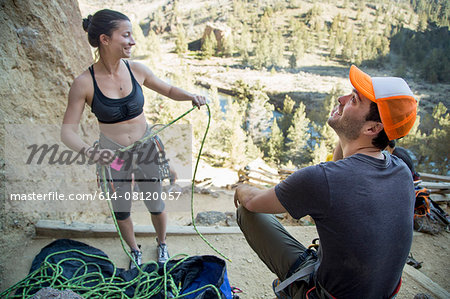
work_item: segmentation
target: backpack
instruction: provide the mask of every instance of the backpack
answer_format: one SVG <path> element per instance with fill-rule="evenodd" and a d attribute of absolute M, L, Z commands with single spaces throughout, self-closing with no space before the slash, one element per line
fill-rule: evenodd
<path fill-rule="evenodd" d="M 440 208 L 438 204 L 433 201 L 430 197 L 430 190 L 424 188 L 416 189 L 415 194 L 416 196 L 414 212 L 414 229 L 419 232 L 429 233 L 433 235 L 437 234 L 443 230 L 443 229 L 448 230 L 449 224 L 450 219 L 448 214 Z"/>

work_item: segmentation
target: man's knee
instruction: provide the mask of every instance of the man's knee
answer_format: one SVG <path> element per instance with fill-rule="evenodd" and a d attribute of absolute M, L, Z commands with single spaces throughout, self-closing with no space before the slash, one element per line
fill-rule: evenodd
<path fill-rule="evenodd" d="M 259 221 L 257 221 L 258 217 L 257 218 L 258 214 L 250 211 L 241 205 L 237 208 L 236 217 L 236 219 L 239 226 L 243 232 L 246 228 L 254 226 L 254 224 Z"/>
<path fill-rule="evenodd" d="M 239 205 L 236 211 L 236 217 L 238 225 L 241 227 L 242 221 L 242 217 L 246 217 L 244 215 L 249 212 L 248 210 L 241 205 Z"/>

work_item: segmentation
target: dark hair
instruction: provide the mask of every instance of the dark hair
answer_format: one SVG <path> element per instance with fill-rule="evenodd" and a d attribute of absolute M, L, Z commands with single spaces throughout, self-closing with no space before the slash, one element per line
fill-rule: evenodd
<path fill-rule="evenodd" d="M 389 140 L 386 134 L 384 128 L 383 130 L 379 132 L 378 136 L 376 137 L 372 140 L 372 144 L 376 147 L 381 150 L 384 150 L 389 143 Z M 381 122 L 381 118 L 380 117 L 378 108 L 376 103 L 372 102 L 370 104 L 370 108 L 369 112 L 366 117 L 366 121 L 374 121 Z"/>
<path fill-rule="evenodd" d="M 118 28 L 119 21 L 130 21 L 130 19 L 125 15 L 119 12 L 112 10 L 106 9 L 102 9 L 104 10 L 97 11 L 94 15 L 90 15 L 86 18 L 84 18 L 82 23 L 84 31 L 88 32 L 88 41 L 92 47 L 99 47 L 100 42 L 99 38 L 101 34 L 105 34 L 111 36 L 112 32 Z"/>
<path fill-rule="evenodd" d="M 391 140 L 392 141 L 389 141 L 388 145 L 390 146 L 388 147 L 395 148 L 396 144 L 395 140 Z"/>

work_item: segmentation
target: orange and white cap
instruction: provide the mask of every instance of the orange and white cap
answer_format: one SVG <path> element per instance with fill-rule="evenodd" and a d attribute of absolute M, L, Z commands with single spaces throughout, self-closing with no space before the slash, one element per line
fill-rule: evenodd
<path fill-rule="evenodd" d="M 367 98 L 377 104 L 382 124 L 389 140 L 393 140 L 407 135 L 413 126 L 416 118 L 417 110 L 417 103 L 407 83 L 402 78 L 394 77 L 371 77 L 352 64 L 349 76 L 351 83 L 355 89 Z"/>

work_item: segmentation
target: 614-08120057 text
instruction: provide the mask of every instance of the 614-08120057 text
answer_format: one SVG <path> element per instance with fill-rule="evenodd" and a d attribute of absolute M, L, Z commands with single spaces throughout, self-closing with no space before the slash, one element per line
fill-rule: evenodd
<path fill-rule="evenodd" d="M 181 192 L 160 192 L 162 193 L 156 192 L 126 192 L 121 195 L 114 192 L 110 194 L 109 192 L 100 192 L 99 196 L 100 200 L 117 200 L 121 199 L 130 200 L 138 200 L 142 201 L 149 200 L 163 200 L 175 201 L 179 199 Z"/>

